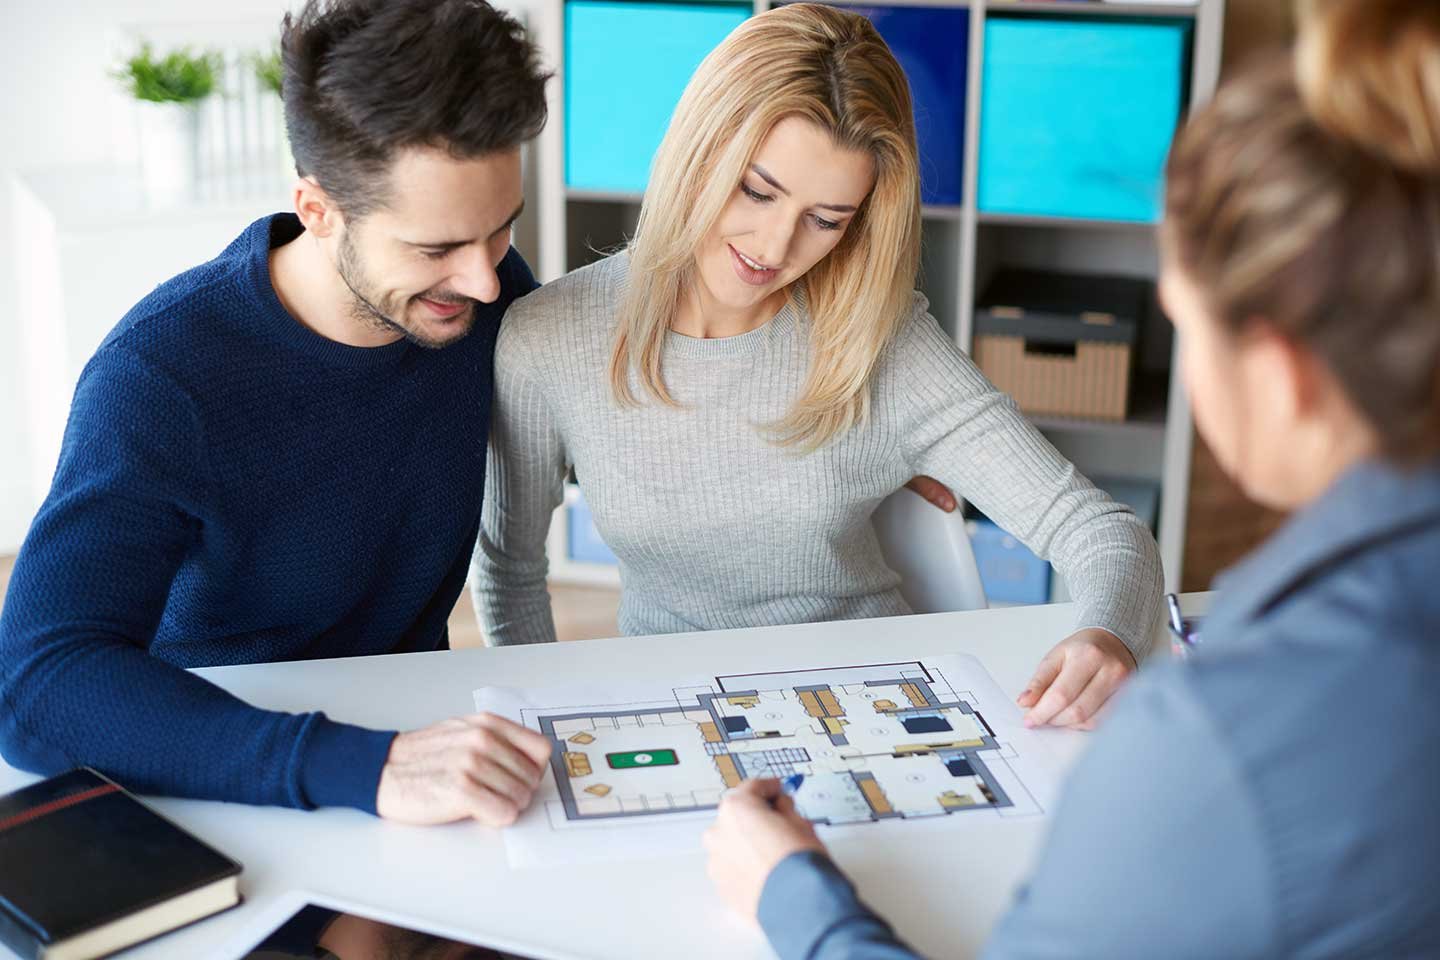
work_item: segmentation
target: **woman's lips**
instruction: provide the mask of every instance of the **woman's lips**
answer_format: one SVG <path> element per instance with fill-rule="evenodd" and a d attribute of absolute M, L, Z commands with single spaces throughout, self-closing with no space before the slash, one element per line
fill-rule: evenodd
<path fill-rule="evenodd" d="M 738 277 L 745 283 L 752 286 L 764 286 L 772 282 L 778 273 L 779 269 L 756 269 L 750 266 L 734 247 L 727 244 L 735 271 Z"/>

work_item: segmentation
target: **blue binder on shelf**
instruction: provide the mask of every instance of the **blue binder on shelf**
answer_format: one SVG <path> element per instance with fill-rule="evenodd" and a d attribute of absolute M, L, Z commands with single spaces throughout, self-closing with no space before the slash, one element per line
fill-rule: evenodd
<path fill-rule="evenodd" d="M 956 205 L 962 204 L 964 140 L 968 81 L 967 71 L 970 28 L 969 8 L 954 8 L 848 5 L 844 8 L 860 14 L 871 20 L 903 68 L 911 88 L 920 158 L 922 201 L 927 204 Z"/>
<path fill-rule="evenodd" d="M 565 7 L 566 52 L 565 65 L 566 180 L 568 187 L 603 191 L 642 192 L 648 181 L 651 163 L 683 90 L 704 57 L 754 11 L 750 4 L 616 2 L 612 0 L 570 0 Z"/>
<path fill-rule="evenodd" d="M 1164 163 L 1186 98 L 1192 25 L 1188 20 L 1110 20 L 998 17 L 987 21 L 978 180 L 978 206 L 981 212 L 1146 222 L 1159 220 Z"/>

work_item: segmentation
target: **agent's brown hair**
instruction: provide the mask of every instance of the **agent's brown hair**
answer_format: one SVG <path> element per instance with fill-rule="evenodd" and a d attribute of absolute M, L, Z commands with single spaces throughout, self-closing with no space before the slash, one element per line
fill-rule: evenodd
<path fill-rule="evenodd" d="M 1412 462 L 1440 452 L 1440 4 L 1430 0 L 1313 0 L 1306 7 L 1298 50 L 1228 84 L 1181 131 L 1168 163 L 1165 249 L 1203 292 L 1212 313 L 1234 333 L 1262 320 L 1304 344 L 1325 362 L 1392 459 Z"/>

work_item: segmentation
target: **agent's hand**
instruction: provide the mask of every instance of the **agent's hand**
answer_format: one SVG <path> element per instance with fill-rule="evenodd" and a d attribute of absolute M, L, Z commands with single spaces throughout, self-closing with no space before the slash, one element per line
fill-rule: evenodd
<path fill-rule="evenodd" d="M 1107 631 L 1095 627 L 1079 631 L 1057 644 L 1042 660 L 1036 672 L 1016 702 L 1023 708 L 1029 708 L 1023 719 L 1027 727 L 1050 725 L 1086 730 L 1094 729 L 1096 714 L 1136 668 L 1135 659 L 1123 642 Z"/>
<path fill-rule="evenodd" d="M 720 803 L 718 817 L 702 838 L 709 856 L 707 871 L 722 899 L 743 916 L 755 919 L 765 881 L 776 865 L 793 853 L 804 850 L 825 851 L 809 821 L 799 815 L 791 798 L 783 793 L 779 781 L 774 779 L 747 780 L 725 794 Z"/>
<path fill-rule="evenodd" d="M 928 476 L 922 475 L 914 478 L 904 486 L 920 496 L 939 509 L 945 512 L 953 512 L 957 506 L 957 501 L 952 491 L 937 480 Z"/>
<path fill-rule="evenodd" d="M 551 754 L 550 741 L 539 733 L 487 712 L 447 720 L 422 729 L 397 735 L 381 775 L 377 796 L 377 811 L 380 817 L 413 824 L 437 824 L 472 818 L 492 827 L 512 824 L 530 802 Z"/>

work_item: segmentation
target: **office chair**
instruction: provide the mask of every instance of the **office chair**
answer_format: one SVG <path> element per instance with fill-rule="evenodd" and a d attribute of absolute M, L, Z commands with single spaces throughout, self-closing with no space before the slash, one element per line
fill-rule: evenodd
<path fill-rule="evenodd" d="M 901 576 L 900 593 L 916 614 L 982 609 L 988 606 L 977 563 L 960 510 L 946 514 L 909 489 L 902 488 L 884 500 L 872 514 L 872 523 L 888 566 Z"/>

